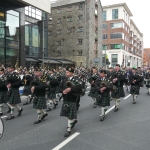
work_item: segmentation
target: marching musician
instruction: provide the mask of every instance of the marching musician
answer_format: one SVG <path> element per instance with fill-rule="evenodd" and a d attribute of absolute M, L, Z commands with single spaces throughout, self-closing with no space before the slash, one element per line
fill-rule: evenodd
<path fill-rule="evenodd" d="M 109 78 L 106 77 L 106 70 L 100 70 L 100 77 L 96 79 L 95 84 L 96 89 L 99 95 L 97 98 L 97 105 L 100 106 L 101 106 L 101 110 L 100 121 L 104 121 L 106 109 L 106 106 L 110 106 L 110 95 L 109 93 L 111 89 L 112 91 L 112 83 Z"/>
<path fill-rule="evenodd" d="M 18 110 L 18 116 L 21 116 L 21 114 L 23 110 L 18 104 L 21 103 L 20 93 L 19 92 L 19 88 L 22 84 L 21 79 L 17 72 L 15 72 L 15 67 L 13 65 L 9 65 L 8 70 L 9 73 L 7 77 L 7 85 L 9 100 L 9 104 L 11 108 L 11 113 L 9 117 L 5 119 L 8 120 L 14 119 L 14 108 L 16 107 Z"/>
<path fill-rule="evenodd" d="M 33 109 L 34 107 L 37 111 L 37 117 L 38 115 L 36 122 L 35 120 L 34 124 L 38 124 L 39 123 L 47 116 L 49 115 L 42 109 L 46 109 L 47 108 L 46 104 L 46 100 L 45 96 L 47 88 L 50 88 L 50 86 L 46 84 L 46 81 L 42 79 L 42 74 L 43 74 L 40 68 L 35 68 L 34 74 L 35 76 L 33 80 L 31 82 L 31 92 L 34 93 L 33 104 Z"/>
<path fill-rule="evenodd" d="M 3 103 L 7 104 L 8 100 L 7 93 L 7 87 L 6 86 L 7 82 L 7 78 L 4 74 L 4 68 L 0 67 L 0 116 L 4 115 L 3 114 L 2 109 L 3 107 Z"/>
<path fill-rule="evenodd" d="M 136 68 L 132 68 L 132 74 L 130 76 L 129 81 L 131 85 L 130 94 L 132 94 L 133 98 L 133 104 L 136 104 L 137 95 L 139 95 L 139 92 L 142 80 L 143 80 L 141 74 L 139 74 Z"/>
<path fill-rule="evenodd" d="M 63 78 L 61 82 L 59 88 L 60 86 L 60 92 L 62 93 L 63 97 L 63 103 L 62 108 L 60 114 L 60 116 L 63 116 L 68 117 L 68 125 L 67 130 L 64 135 L 64 137 L 67 137 L 71 135 L 71 129 L 74 127 L 77 122 L 77 114 L 76 101 L 78 96 L 74 94 L 77 93 L 81 92 L 82 88 L 81 82 L 81 84 L 77 84 L 76 85 L 76 81 L 78 83 L 79 79 L 79 77 L 75 76 L 74 75 L 74 69 L 72 68 L 66 68 L 66 78 Z M 71 87 L 66 86 L 66 82 L 69 81 L 75 85 Z"/>
<path fill-rule="evenodd" d="M 95 88 L 95 82 L 98 77 L 99 77 L 98 72 L 98 68 L 96 67 L 92 67 L 91 72 L 91 77 L 89 79 L 89 83 L 91 84 L 91 88 L 89 93 L 88 96 L 92 97 L 93 101 L 94 101 L 94 105 L 93 108 L 96 108 L 97 107 L 96 102 L 96 98 L 98 95 L 98 94 Z"/>
<path fill-rule="evenodd" d="M 115 107 L 114 112 L 117 112 L 119 109 L 120 98 L 125 96 L 124 89 L 123 90 L 123 85 L 126 79 L 125 78 L 124 72 L 120 70 L 120 66 L 121 65 L 117 64 L 116 65 L 113 72 L 111 79 L 113 83 L 113 86 L 114 90 L 113 90 L 111 95 L 113 100 L 115 101 Z"/>
<path fill-rule="evenodd" d="M 146 82 L 146 86 L 148 89 L 148 93 L 146 94 L 150 95 L 150 68 L 149 68 L 146 73 L 145 78 Z"/>

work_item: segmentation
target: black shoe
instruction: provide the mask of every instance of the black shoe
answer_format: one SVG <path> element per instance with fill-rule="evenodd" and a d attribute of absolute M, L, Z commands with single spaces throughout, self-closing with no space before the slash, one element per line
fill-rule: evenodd
<path fill-rule="evenodd" d="M 136 104 L 136 102 L 137 101 L 133 100 L 133 104 Z"/>
<path fill-rule="evenodd" d="M 11 108 L 8 108 L 7 114 L 8 113 L 12 112 L 11 111 Z"/>
<path fill-rule="evenodd" d="M 0 113 L 0 116 L 4 115 L 2 114 L 4 113 Z"/>
<path fill-rule="evenodd" d="M 36 124 L 37 124 L 41 122 L 41 120 L 38 120 L 33 123 Z"/>
<path fill-rule="evenodd" d="M 21 110 L 18 111 L 18 116 L 21 116 L 21 114 L 23 110 L 21 107 Z"/>
<path fill-rule="evenodd" d="M 28 102 L 26 102 L 22 105 L 28 105 Z"/>
<path fill-rule="evenodd" d="M 57 103 L 55 104 L 54 105 L 53 109 L 55 109 L 58 104 Z"/>
<path fill-rule="evenodd" d="M 78 121 L 76 119 L 71 125 L 71 130 L 73 128 Z"/>
<path fill-rule="evenodd" d="M 49 108 L 45 111 L 47 112 L 51 111 L 51 108 Z"/>
<path fill-rule="evenodd" d="M 71 131 L 66 131 L 64 135 L 64 137 L 67 137 L 71 135 Z"/>
<path fill-rule="evenodd" d="M 30 98 L 30 102 L 28 103 L 31 103 L 33 98 Z"/>
<path fill-rule="evenodd" d="M 120 108 L 115 107 L 114 112 L 117 112 L 119 109 Z"/>
<path fill-rule="evenodd" d="M 103 116 L 100 116 L 100 121 L 104 121 L 105 115 L 101 115 Z"/>
<path fill-rule="evenodd" d="M 41 117 L 41 121 L 42 120 L 47 116 L 49 115 L 47 113 L 45 114 Z"/>
<path fill-rule="evenodd" d="M 15 116 L 11 115 L 5 119 L 8 120 L 14 119 L 14 117 Z"/>

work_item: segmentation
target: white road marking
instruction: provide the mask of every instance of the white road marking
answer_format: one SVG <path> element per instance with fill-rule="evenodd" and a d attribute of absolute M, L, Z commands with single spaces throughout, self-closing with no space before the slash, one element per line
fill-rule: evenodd
<path fill-rule="evenodd" d="M 51 150 L 58 150 L 62 148 L 64 146 L 69 142 L 74 139 L 74 138 L 80 134 L 81 133 L 77 132 L 75 133 L 68 138 L 64 141 L 54 148 Z"/>
<path fill-rule="evenodd" d="M 132 95 L 130 94 L 123 99 L 126 99 Z"/>
<path fill-rule="evenodd" d="M 9 116 L 7 116 L 3 116 L 0 118 L 5 118 Z"/>
<path fill-rule="evenodd" d="M 113 106 L 104 113 L 107 114 L 116 107 L 114 106 L 116 105 Z"/>

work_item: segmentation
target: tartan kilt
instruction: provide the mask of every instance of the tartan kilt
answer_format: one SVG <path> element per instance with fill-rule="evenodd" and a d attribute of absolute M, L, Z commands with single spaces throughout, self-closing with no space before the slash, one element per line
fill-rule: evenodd
<path fill-rule="evenodd" d="M 56 89 L 55 93 L 59 93 L 59 86 L 57 86 Z"/>
<path fill-rule="evenodd" d="M 125 97 L 125 93 L 123 87 L 118 87 L 118 90 L 116 92 L 112 92 L 111 95 L 112 98 L 116 98 Z"/>
<path fill-rule="evenodd" d="M 47 107 L 46 103 L 46 99 L 45 96 L 37 96 L 37 103 L 35 103 L 37 104 L 33 103 L 33 108 L 40 109 L 46 109 Z"/>
<path fill-rule="evenodd" d="M 22 95 L 26 96 L 31 95 L 31 86 L 24 86 L 24 87 Z"/>
<path fill-rule="evenodd" d="M 99 97 L 96 98 L 96 103 L 97 105 L 102 107 L 109 106 L 110 106 L 110 98 L 109 93 L 107 96 L 103 96 Z"/>
<path fill-rule="evenodd" d="M 138 85 L 135 86 L 131 85 L 130 91 L 130 95 L 131 94 L 139 95 L 140 86 Z"/>
<path fill-rule="evenodd" d="M 56 93 L 49 93 L 48 96 L 48 98 L 52 100 L 56 98 Z"/>
<path fill-rule="evenodd" d="M 95 88 L 91 87 L 90 92 L 89 91 L 88 96 L 96 98 L 98 95 L 98 94 Z"/>
<path fill-rule="evenodd" d="M 77 119 L 77 111 L 76 102 L 68 102 L 64 101 L 61 109 L 60 116 L 68 117 L 70 119 Z M 68 113 L 63 112 L 62 109 L 64 104 L 68 104 L 70 109 Z"/>
<path fill-rule="evenodd" d="M 11 94 L 9 98 L 9 104 L 17 104 L 21 103 L 20 93 L 19 92 L 19 88 L 12 88 L 11 90 Z"/>
<path fill-rule="evenodd" d="M 0 91 L 0 104 L 5 103 L 9 102 L 8 101 L 7 91 Z"/>

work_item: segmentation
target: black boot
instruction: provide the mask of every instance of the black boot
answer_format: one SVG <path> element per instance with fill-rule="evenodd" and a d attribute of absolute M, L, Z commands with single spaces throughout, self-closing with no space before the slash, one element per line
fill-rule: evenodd
<path fill-rule="evenodd" d="M 1 112 L 0 115 L 1 116 L 4 114 Z"/>
<path fill-rule="evenodd" d="M 21 107 L 21 110 L 18 111 L 18 116 L 21 116 L 21 114 L 23 110 Z"/>
<path fill-rule="evenodd" d="M 53 109 L 55 109 L 58 104 L 57 102 L 56 105 L 55 103 Z"/>
<path fill-rule="evenodd" d="M 51 111 L 51 108 L 47 108 L 46 112 L 47 112 Z"/>
<path fill-rule="evenodd" d="M 11 112 L 11 108 L 9 106 L 8 109 L 7 113 L 10 113 Z"/>
<path fill-rule="evenodd" d="M 47 116 L 49 115 L 47 113 L 45 114 L 41 117 L 41 121 L 42 120 Z"/>
<path fill-rule="evenodd" d="M 64 135 L 64 137 L 67 137 L 71 135 L 71 131 L 66 131 Z"/>
<path fill-rule="evenodd" d="M 14 117 L 15 116 L 11 115 L 5 119 L 8 120 L 14 119 Z"/>
<path fill-rule="evenodd" d="M 115 106 L 114 112 L 116 112 L 120 109 L 119 108 Z"/>
<path fill-rule="evenodd" d="M 28 101 L 23 104 L 24 105 L 28 105 Z"/>
<path fill-rule="evenodd" d="M 38 120 L 33 123 L 36 124 L 37 124 L 41 122 L 41 120 Z"/>
<path fill-rule="evenodd" d="M 71 125 L 71 130 L 73 128 L 78 121 L 76 119 Z"/>

